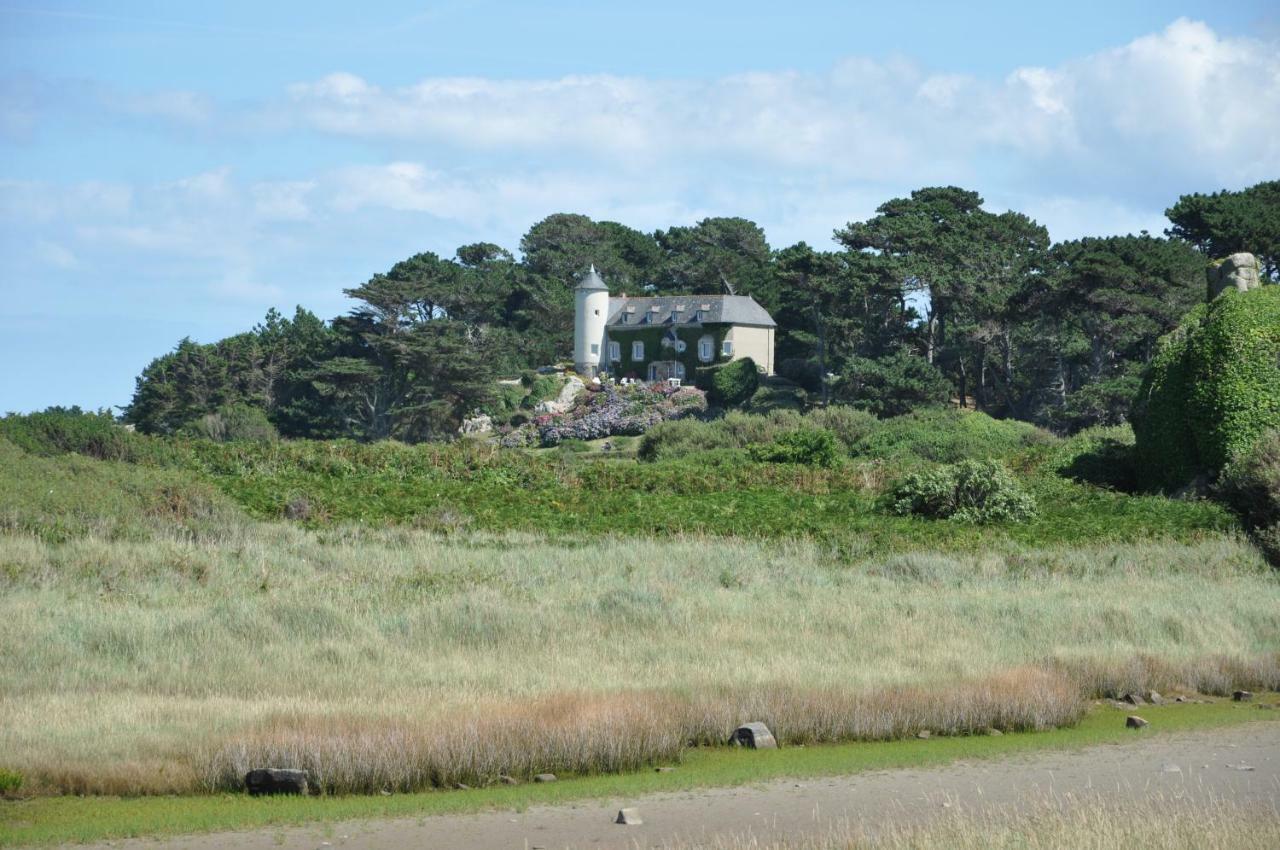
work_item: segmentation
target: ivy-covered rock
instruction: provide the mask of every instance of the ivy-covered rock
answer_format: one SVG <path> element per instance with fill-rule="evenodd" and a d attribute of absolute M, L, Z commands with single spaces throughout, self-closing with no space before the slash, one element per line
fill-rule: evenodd
<path fill-rule="evenodd" d="M 720 406 L 734 406 L 741 405 L 752 397 L 759 386 L 759 370 L 752 358 L 745 357 L 730 362 L 697 369 L 695 381 L 697 387 L 705 391 L 710 402 Z"/>
<path fill-rule="evenodd" d="M 617 387 L 608 385 L 581 393 L 571 409 L 563 413 L 538 415 L 530 422 L 502 434 L 498 440 L 504 447 L 555 446 L 566 440 L 588 440 L 621 435 L 640 435 L 659 422 L 680 418 L 707 410 L 705 393 L 691 387 L 673 388 L 666 384 L 655 384 Z"/>
<path fill-rule="evenodd" d="M 1280 427 L 1280 286 L 1266 286 L 1245 292 L 1230 291 L 1189 313 L 1178 328 L 1161 340 L 1135 401 L 1133 415 L 1139 478 L 1144 486 L 1171 489 L 1185 485 L 1201 474 L 1213 475 L 1252 447 L 1267 429 Z"/>

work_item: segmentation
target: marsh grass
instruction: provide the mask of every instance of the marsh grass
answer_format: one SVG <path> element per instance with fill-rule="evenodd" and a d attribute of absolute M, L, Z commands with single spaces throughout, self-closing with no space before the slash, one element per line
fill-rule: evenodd
<path fill-rule="evenodd" d="M 1280 582 L 1246 543 L 1229 536 L 1204 541 L 996 551 L 974 556 L 916 553 L 857 561 L 812 540 L 772 543 L 689 536 L 664 539 L 606 538 L 567 544 L 529 535 L 442 536 L 409 529 L 333 528 L 315 532 L 289 525 L 244 523 L 209 537 L 158 534 L 147 540 L 80 538 L 60 543 L 12 533 L 0 538 L 0 767 L 21 772 L 33 792 L 147 794 L 233 788 L 252 763 L 306 765 L 327 791 L 398 790 L 489 782 L 498 774 L 610 772 L 677 758 L 692 744 L 722 742 L 737 723 L 765 719 L 784 743 L 893 739 L 925 728 L 946 736 L 1074 723 L 1087 697 L 1128 688 L 1274 688 L 1280 685 Z"/>
<path fill-rule="evenodd" d="M 919 823 L 866 825 L 843 824 L 820 836 L 791 840 L 760 839 L 748 835 L 659 845 L 666 850 L 868 850 L 1048 850 L 1112 850 L 1119 847 L 1156 850 L 1232 850 L 1280 846 L 1280 813 L 1274 805 L 1244 804 L 1228 799 L 1196 797 L 1188 799 L 1158 797 L 1138 803 L 1119 804 L 1094 797 L 1083 799 L 1045 799 L 1022 811 L 959 811 Z"/>

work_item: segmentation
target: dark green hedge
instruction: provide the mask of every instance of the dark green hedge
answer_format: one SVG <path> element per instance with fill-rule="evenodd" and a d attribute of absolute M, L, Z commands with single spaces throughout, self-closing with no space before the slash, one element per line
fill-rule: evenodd
<path fill-rule="evenodd" d="M 696 386 L 707 392 L 710 403 L 721 406 L 732 406 L 741 405 L 753 396 L 759 385 L 759 371 L 753 359 L 747 357 L 708 367 L 702 367 L 696 370 Z"/>
<path fill-rule="evenodd" d="M 1134 403 L 1133 416 L 1139 477 L 1145 487 L 1178 488 L 1203 473 L 1213 474 L 1248 450 L 1268 428 L 1280 427 L 1280 286 L 1266 286 L 1247 292 L 1230 292 L 1190 312 L 1177 329 L 1162 339 Z"/>

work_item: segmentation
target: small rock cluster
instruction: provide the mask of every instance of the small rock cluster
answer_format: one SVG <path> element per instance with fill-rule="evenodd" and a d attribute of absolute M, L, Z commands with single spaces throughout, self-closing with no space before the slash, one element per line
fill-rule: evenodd
<path fill-rule="evenodd" d="M 660 421 L 676 419 L 706 410 L 706 394 L 692 386 L 677 388 L 664 384 L 619 387 L 610 385 L 594 386 L 579 395 L 571 408 L 560 413 L 545 413 L 501 436 L 500 443 L 505 447 L 554 446 L 567 439 L 588 440 L 618 435 L 640 435 Z"/>

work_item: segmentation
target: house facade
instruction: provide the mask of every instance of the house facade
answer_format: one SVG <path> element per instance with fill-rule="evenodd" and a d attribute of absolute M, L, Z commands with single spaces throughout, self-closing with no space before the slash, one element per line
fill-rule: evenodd
<path fill-rule="evenodd" d="M 748 295 L 611 296 L 603 280 L 593 267 L 581 280 L 575 290 L 575 370 L 589 377 L 604 373 L 654 382 L 674 378 L 692 380 L 695 369 L 749 356 L 768 375 L 774 374 L 774 339 L 776 324 L 768 312 Z"/>

